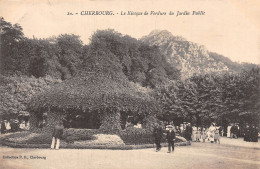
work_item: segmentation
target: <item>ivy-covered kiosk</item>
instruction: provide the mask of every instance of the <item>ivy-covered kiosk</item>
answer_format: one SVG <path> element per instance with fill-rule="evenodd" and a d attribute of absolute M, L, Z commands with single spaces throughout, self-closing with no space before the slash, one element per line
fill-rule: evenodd
<path fill-rule="evenodd" d="M 129 116 L 133 117 L 131 122 L 136 123 L 142 121 L 143 126 L 149 126 L 147 119 L 154 117 L 161 110 L 156 100 L 149 96 L 147 89 L 142 87 L 139 85 L 129 81 L 123 76 L 113 76 L 95 73 L 86 73 L 85 76 L 77 76 L 53 87 L 34 97 L 29 104 L 28 107 L 30 111 L 30 120 L 31 130 L 36 131 L 40 127 L 45 130 L 52 129 L 59 121 L 63 121 L 65 128 L 81 128 L 98 129 L 114 131 L 124 129 L 126 121 Z M 43 122 L 44 120 L 44 125 L 39 125 Z"/>

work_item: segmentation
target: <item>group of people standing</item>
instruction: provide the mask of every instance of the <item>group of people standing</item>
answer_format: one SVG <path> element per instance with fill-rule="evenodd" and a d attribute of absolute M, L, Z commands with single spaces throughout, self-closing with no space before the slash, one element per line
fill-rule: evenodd
<path fill-rule="evenodd" d="M 258 142 L 258 128 L 254 125 L 246 125 L 244 136 L 244 141 L 251 142 Z"/>
<path fill-rule="evenodd" d="M 202 140 L 204 143 L 207 140 L 213 143 L 213 142 L 221 144 L 220 143 L 220 129 L 219 127 L 215 127 L 214 123 L 213 122 L 209 128 L 207 128 L 195 127 L 195 125 L 192 129 L 192 141 L 196 142 L 200 142 Z"/>
<path fill-rule="evenodd" d="M 163 122 L 159 123 L 156 123 L 153 131 L 153 135 L 155 140 L 156 148 L 156 152 L 160 151 L 161 149 L 161 141 L 163 137 L 163 135 L 166 135 L 166 139 L 168 143 L 168 152 L 166 153 L 170 153 L 174 151 L 174 144 L 175 142 L 177 129 L 175 127 L 172 122 L 168 125 L 164 126 Z M 187 141 L 190 141 L 191 139 L 192 127 L 191 129 L 190 124 L 188 124 L 186 128 L 184 134 L 185 132 L 185 137 Z"/>
<path fill-rule="evenodd" d="M 191 127 L 191 124 L 189 123 L 182 128 L 176 127 L 178 126 L 175 127 L 172 122 L 168 125 L 164 126 L 163 122 L 160 122 L 155 125 L 153 132 L 154 139 L 156 146 L 156 150 L 157 152 L 161 150 L 161 141 L 163 137 L 163 135 L 166 135 L 166 140 L 168 143 L 168 153 L 170 153 L 174 151 L 174 144 L 176 136 L 177 135 L 179 135 L 185 138 L 188 142 L 192 141 L 196 142 L 200 142 L 201 140 L 204 142 L 207 140 L 211 142 L 212 143 L 219 143 L 220 145 L 220 129 L 214 125 L 214 123 L 213 122 L 209 128 L 194 127 Z"/>
<path fill-rule="evenodd" d="M 3 134 L 11 132 L 16 132 L 20 130 L 26 130 L 29 126 L 25 121 L 19 122 L 19 120 L 12 119 L 10 120 L 2 120 L 1 123 L 1 134 Z"/>
<path fill-rule="evenodd" d="M 176 138 L 175 134 L 175 130 L 174 132 L 173 127 L 172 125 L 167 125 L 166 129 L 163 129 L 163 125 L 161 122 L 160 124 L 156 123 L 153 131 L 153 135 L 155 140 L 156 148 L 156 152 L 160 151 L 161 149 L 161 141 L 164 134 L 166 134 L 166 136 L 168 143 L 168 153 L 172 153 L 170 152 L 174 151 L 174 146 L 175 136 Z"/>

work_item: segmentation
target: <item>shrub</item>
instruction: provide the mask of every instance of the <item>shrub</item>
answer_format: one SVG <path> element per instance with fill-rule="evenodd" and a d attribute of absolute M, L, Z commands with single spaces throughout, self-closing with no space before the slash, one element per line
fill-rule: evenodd
<path fill-rule="evenodd" d="M 133 128 L 127 128 L 126 130 L 122 130 L 120 133 L 120 136 L 122 140 L 123 140 L 125 144 L 129 145 L 130 144 L 138 145 L 143 144 L 153 144 L 154 142 L 153 132 L 149 129 Z M 178 136 L 176 136 L 175 142 L 182 142 L 186 141 L 186 139 L 182 137 Z M 162 138 L 161 142 L 164 143 L 166 143 L 167 142 L 165 134 Z"/>
<path fill-rule="evenodd" d="M 120 136 L 122 140 L 123 140 L 125 144 L 149 144 L 154 142 L 152 132 L 149 131 L 145 129 L 137 128 L 127 128 L 126 130 L 122 130 L 120 133 Z"/>
<path fill-rule="evenodd" d="M 96 138 L 92 135 L 97 134 L 101 133 L 100 132 L 99 130 L 95 129 L 80 129 L 68 128 L 70 129 L 65 129 L 63 136 L 63 138 L 66 142 L 71 143 L 75 142 L 73 141 L 88 140 L 93 140 Z"/>

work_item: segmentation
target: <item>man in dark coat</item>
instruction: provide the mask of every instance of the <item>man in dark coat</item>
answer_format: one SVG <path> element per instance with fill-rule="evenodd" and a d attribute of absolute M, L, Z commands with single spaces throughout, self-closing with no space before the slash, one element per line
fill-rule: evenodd
<path fill-rule="evenodd" d="M 3 121 L 1 121 L 1 134 L 5 134 L 6 129 L 5 122 Z"/>
<path fill-rule="evenodd" d="M 192 128 L 189 122 L 188 125 L 186 127 L 185 134 L 185 138 L 187 141 L 191 141 Z"/>
<path fill-rule="evenodd" d="M 234 133 L 234 126 L 233 123 L 230 129 L 230 138 L 233 139 Z"/>
<path fill-rule="evenodd" d="M 169 125 L 168 128 L 169 130 L 167 132 L 167 136 L 166 136 L 168 143 L 168 153 L 171 153 L 171 151 L 174 151 L 174 145 L 175 137 L 175 133 L 173 128 L 175 128 L 171 125 Z"/>
<path fill-rule="evenodd" d="M 258 128 L 254 125 L 253 124 L 252 131 L 252 140 L 251 138 L 252 142 L 258 142 Z"/>
<path fill-rule="evenodd" d="M 156 124 L 153 131 L 153 135 L 155 140 L 156 148 L 156 152 L 160 151 L 161 147 L 161 145 L 160 145 L 163 134 L 163 130 L 162 126 L 157 123 Z"/>
<path fill-rule="evenodd" d="M 52 136 L 52 140 L 51 149 L 54 149 L 55 144 L 56 141 L 56 147 L 55 149 L 59 149 L 60 144 L 60 140 L 62 137 L 64 128 L 62 122 L 59 122 L 59 124 L 55 126 Z"/>
<path fill-rule="evenodd" d="M 246 125 L 245 131 L 244 134 L 244 141 L 250 141 L 250 130 L 249 125 Z"/>
<path fill-rule="evenodd" d="M 232 127 L 234 127 L 233 131 L 233 135 L 237 140 L 238 132 L 239 132 L 238 127 L 236 124 L 235 126 Z"/>

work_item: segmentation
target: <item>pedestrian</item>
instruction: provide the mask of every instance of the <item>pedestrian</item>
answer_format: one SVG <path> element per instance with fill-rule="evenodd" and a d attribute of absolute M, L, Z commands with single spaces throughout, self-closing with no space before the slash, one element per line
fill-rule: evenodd
<path fill-rule="evenodd" d="M 59 149 L 60 144 L 60 140 L 62 137 L 64 128 L 62 122 L 59 122 L 58 125 L 56 125 L 53 132 L 52 137 L 51 149 L 54 149 L 54 146 L 56 150 L 57 149 Z M 56 147 L 55 147 L 55 143 L 56 143 Z"/>
<path fill-rule="evenodd" d="M 214 124 L 213 122 L 209 128 L 209 140 L 212 144 L 214 141 L 214 136 L 216 128 L 214 125 Z"/>
<path fill-rule="evenodd" d="M 210 133 L 209 128 L 208 126 L 206 130 L 205 130 L 208 140 L 209 142 L 210 140 L 209 141 L 210 138 Z"/>
<path fill-rule="evenodd" d="M 10 132 L 14 132 L 14 120 L 12 119 L 10 119 Z"/>
<path fill-rule="evenodd" d="M 217 143 L 217 141 L 220 145 L 220 136 L 219 129 L 217 127 L 214 133 L 214 142 Z"/>
<path fill-rule="evenodd" d="M 166 136 L 168 143 L 168 152 L 166 153 L 170 153 L 174 151 L 174 146 L 175 136 L 174 127 L 172 125 L 168 125 L 168 129 L 170 130 L 167 130 L 167 136 Z"/>
<path fill-rule="evenodd" d="M 197 128 L 198 127 L 193 126 L 192 129 L 192 141 L 195 142 L 196 142 Z"/>
<path fill-rule="evenodd" d="M 248 124 L 247 124 L 245 129 L 244 136 L 244 141 L 250 141 L 250 129 Z"/>
<path fill-rule="evenodd" d="M 249 134 L 248 141 L 251 142 L 253 141 L 253 131 L 254 129 L 252 123 L 249 128 Z"/>
<path fill-rule="evenodd" d="M 3 121 L 1 121 L 1 134 L 5 134 L 6 130 L 5 122 Z"/>
<path fill-rule="evenodd" d="M 191 140 L 192 128 L 190 123 L 188 123 L 186 127 L 184 135 L 185 135 L 185 139 L 190 142 Z"/>
<path fill-rule="evenodd" d="M 184 131 L 184 127 L 183 124 L 180 124 L 180 136 L 184 137 L 184 133 L 183 135 Z"/>
<path fill-rule="evenodd" d="M 252 132 L 252 140 L 251 138 L 252 142 L 258 142 L 258 129 L 254 124 L 253 126 L 252 129 L 253 127 Z"/>
<path fill-rule="evenodd" d="M 234 125 L 232 123 L 230 130 L 230 138 L 233 139 L 234 133 Z"/>
<path fill-rule="evenodd" d="M 140 122 L 139 120 L 136 126 L 136 128 L 142 128 L 141 120 Z"/>
<path fill-rule="evenodd" d="M 176 126 L 176 133 L 175 131 L 176 135 L 180 136 L 181 134 L 180 127 L 178 126 Z"/>
<path fill-rule="evenodd" d="M 25 121 L 22 121 L 22 124 L 21 122 L 19 127 L 21 130 L 25 130 L 26 125 L 25 127 Z"/>
<path fill-rule="evenodd" d="M 225 128 L 221 127 L 220 131 L 221 133 L 222 138 L 224 135 L 224 129 Z"/>
<path fill-rule="evenodd" d="M 10 122 L 6 120 L 5 119 L 6 132 L 10 132 L 11 130 Z"/>
<path fill-rule="evenodd" d="M 200 142 L 201 135 L 201 131 L 199 127 L 196 134 L 196 142 Z"/>
<path fill-rule="evenodd" d="M 239 130 L 238 131 L 238 126 L 236 125 L 232 126 L 234 127 L 233 130 L 233 138 L 234 136 L 236 140 L 238 137 L 237 138 L 238 134 Z"/>
<path fill-rule="evenodd" d="M 160 145 L 163 134 L 163 130 L 162 125 L 161 125 L 157 123 L 156 123 L 153 131 L 153 135 L 155 140 L 156 148 L 156 152 L 160 151 L 161 149 L 161 145 Z"/>
<path fill-rule="evenodd" d="M 227 137 L 231 138 L 231 127 L 233 126 L 227 126 Z"/>
<path fill-rule="evenodd" d="M 202 133 L 202 139 L 204 143 L 206 138 L 206 133 L 205 128 L 203 128 Z"/>
<path fill-rule="evenodd" d="M 16 120 L 14 122 L 14 130 L 16 133 L 19 129 L 19 122 L 20 121 Z"/>

